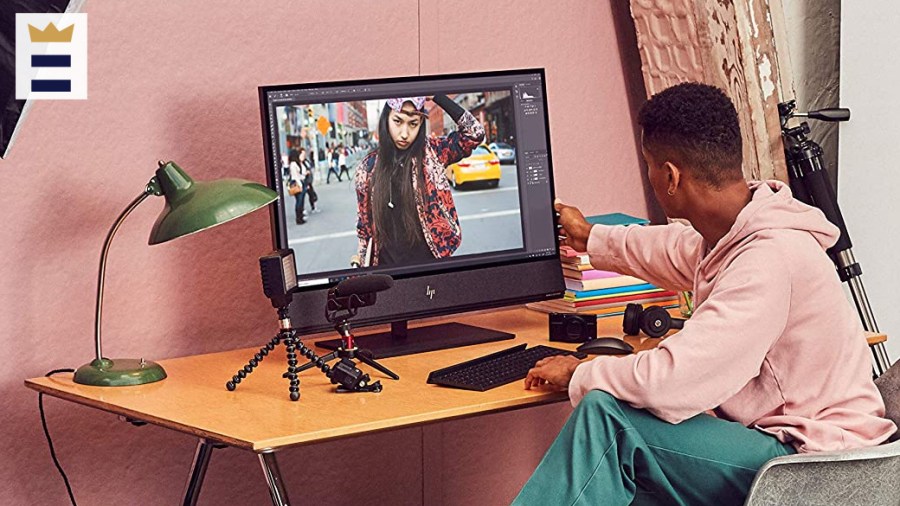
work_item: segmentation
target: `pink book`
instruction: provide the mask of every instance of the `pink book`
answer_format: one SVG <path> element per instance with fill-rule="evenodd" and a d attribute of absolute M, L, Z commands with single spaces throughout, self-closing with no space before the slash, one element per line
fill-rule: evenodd
<path fill-rule="evenodd" d="M 618 277 L 622 275 L 621 274 L 613 272 L 593 269 L 595 270 L 587 270 L 581 272 L 581 279 L 584 280 L 602 279 Z"/>

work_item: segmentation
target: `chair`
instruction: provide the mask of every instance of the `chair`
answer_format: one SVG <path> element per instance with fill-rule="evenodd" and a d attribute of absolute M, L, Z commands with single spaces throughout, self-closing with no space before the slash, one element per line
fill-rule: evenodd
<path fill-rule="evenodd" d="M 798 454 L 776 458 L 768 462 L 758 471 L 744 506 L 779 505 L 836 505 L 895 506 L 900 505 L 900 440 L 898 431 L 889 441 L 879 446 L 845 451 Z M 900 426 L 900 360 L 875 381 L 884 399 L 886 406 L 886 416 Z"/>

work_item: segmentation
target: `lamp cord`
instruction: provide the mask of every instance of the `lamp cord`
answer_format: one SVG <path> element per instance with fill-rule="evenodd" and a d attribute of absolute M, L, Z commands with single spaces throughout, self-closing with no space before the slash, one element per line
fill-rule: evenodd
<path fill-rule="evenodd" d="M 48 430 L 43 404 L 43 392 L 39 392 L 38 396 L 40 416 L 44 434 L 47 440 L 51 457 L 56 467 L 63 479 L 70 499 L 73 506 L 77 506 L 69 481 L 57 458 L 50 434 Z M 74 369 L 56 369 L 45 374 L 45 377 L 49 377 L 55 374 L 66 372 L 75 372 Z"/>

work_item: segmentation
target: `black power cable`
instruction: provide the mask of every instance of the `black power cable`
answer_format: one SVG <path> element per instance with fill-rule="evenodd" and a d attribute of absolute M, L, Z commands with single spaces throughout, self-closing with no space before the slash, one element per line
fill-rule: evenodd
<path fill-rule="evenodd" d="M 51 457 L 56 467 L 63 479 L 70 499 L 73 506 L 77 506 L 69 481 L 57 458 L 52 441 L 51 437 L 48 430 L 43 404 L 43 393 L 39 391 L 38 396 L 40 416 L 44 434 L 47 440 Z M 56 369 L 45 374 L 45 377 L 49 377 L 55 374 L 66 372 L 74 372 L 74 369 Z"/>

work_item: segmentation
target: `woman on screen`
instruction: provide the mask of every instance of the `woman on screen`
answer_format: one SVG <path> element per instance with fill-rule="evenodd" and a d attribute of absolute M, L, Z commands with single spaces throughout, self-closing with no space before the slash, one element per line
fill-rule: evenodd
<path fill-rule="evenodd" d="M 302 147 L 300 150 L 294 149 L 290 150 L 288 156 L 289 163 L 290 183 L 292 185 L 296 184 L 300 187 L 300 191 L 294 195 L 295 201 L 295 220 L 296 224 L 305 224 L 306 222 L 304 215 L 305 201 L 307 190 L 306 177 L 309 173 L 309 169 L 304 165 L 305 157 L 300 156 L 302 152 L 305 156 L 305 151 Z"/>
<path fill-rule="evenodd" d="M 408 264 L 448 257 L 454 253 L 461 243 L 461 231 L 456 209 L 445 172 L 446 166 L 467 157 L 484 139 L 484 128 L 473 115 L 444 95 L 437 95 L 429 99 L 442 108 L 456 123 L 458 129 L 446 136 L 428 138 L 426 131 L 425 103 L 430 97 L 413 97 L 388 99 L 381 113 L 378 130 L 379 146 L 358 164 L 355 174 L 358 208 L 357 232 L 359 243 L 357 263 L 363 266 Z"/>

